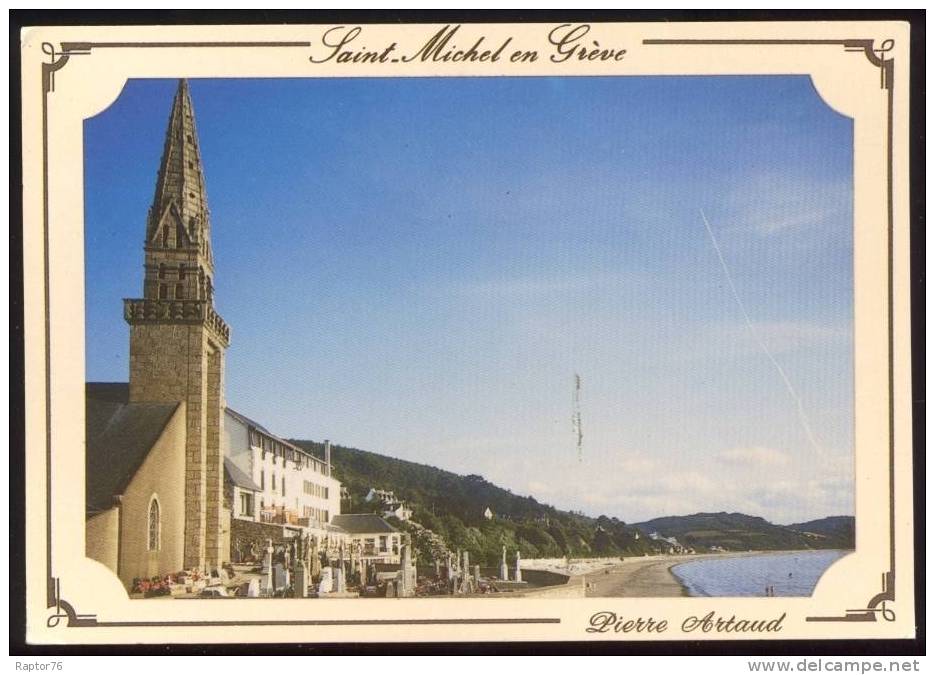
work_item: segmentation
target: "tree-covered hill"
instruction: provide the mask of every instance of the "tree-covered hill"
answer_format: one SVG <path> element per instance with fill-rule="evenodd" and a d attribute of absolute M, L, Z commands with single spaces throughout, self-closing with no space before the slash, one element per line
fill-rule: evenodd
<path fill-rule="evenodd" d="M 854 547 L 853 517 L 837 517 L 850 521 L 850 533 L 848 537 L 845 527 L 834 534 L 808 531 L 804 525 L 782 526 L 771 523 L 762 518 L 738 513 L 699 513 L 691 515 L 663 517 L 636 524 L 638 528 L 647 533 L 656 532 L 663 535 L 676 538 L 684 545 L 704 550 L 714 546 L 730 550 L 788 550 L 818 548 L 837 548 L 850 549 Z M 828 519 L 823 519 L 812 523 L 822 523 Z M 843 520 L 837 524 L 843 526 Z"/>
<path fill-rule="evenodd" d="M 539 502 L 531 496 L 521 496 L 492 484 L 479 475 L 460 475 L 434 467 L 340 446 L 332 446 L 332 460 L 335 475 L 348 490 L 350 499 L 342 502 L 342 512 L 369 512 L 378 510 L 378 506 L 363 499 L 371 487 L 391 490 L 414 511 L 412 520 L 441 537 L 450 550 L 465 549 L 471 553 L 471 559 L 483 565 L 497 565 L 505 544 L 512 560 L 513 552 L 519 550 L 523 557 L 584 557 L 634 555 L 657 552 L 657 545 L 638 533 L 636 529 L 614 518 L 593 518 L 560 510 Z M 311 441 L 292 440 L 321 458 L 324 444 Z M 426 560 L 429 545 L 420 546 L 420 559 Z M 483 516 L 488 507 L 495 516 L 489 520 Z"/>
<path fill-rule="evenodd" d="M 840 548 L 853 548 L 855 539 L 855 521 L 853 516 L 832 516 L 820 519 L 788 525 L 789 529 L 802 533 L 814 540 L 822 540 L 826 546 Z"/>
<path fill-rule="evenodd" d="M 440 541 L 450 550 L 468 549 L 472 560 L 483 565 L 497 565 L 505 545 L 511 558 L 517 549 L 523 557 L 587 557 L 628 556 L 660 553 L 670 548 L 666 543 L 652 540 L 648 535 L 653 532 L 678 539 L 680 543 L 704 553 L 717 546 L 728 550 L 769 550 L 853 547 L 853 518 L 850 518 L 850 538 L 846 534 L 846 523 L 833 518 L 792 526 L 775 525 L 761 518 L 741 514 L 715 513 L 659 518 L 632 526 L 610 516 L 593 517 L 561 510 L 494 485 L 479 475 L 461 475 L 426 465 L 341 446 L 332 446 L 334 473 L 348 491 L 349 499 L 342 501 L 342 513 L 378 512 L 380 507 L 363 499 L 371 488 L 391 490 L 412 509 L 414 525 L 393 521 L 396 526 L 411 532 L 421 561 L 429 561 L 440 552 Z M 297 440 L 291 441 L 322 458 L 325 446 L 313 441 Z M 495 516 L 489 520 L 483 516 L 487 507 Z"/>

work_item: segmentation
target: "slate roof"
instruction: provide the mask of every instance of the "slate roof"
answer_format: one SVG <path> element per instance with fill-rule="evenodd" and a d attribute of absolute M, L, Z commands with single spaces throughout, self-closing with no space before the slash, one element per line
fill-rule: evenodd
<path fill-rule="evenodd" d="M 227 407 L 226 412 L 233 417 L 240 420 L 245 426 L 251 426 L 264 433 L 278 440 L 282 440 L 277 437 L 260 423 L 236 411 L 229 407 Z M 287 441 L 281 441 L 285 443 Z"/>
<path fill-rule="evenodd" d="M 127 383 L 86 383 L 86 510 L 89 515 L 111 508 L 114 504 L 114 496 L 122 494 L 177 409 L 180 403 L 128 403 L 129 389 Z"/>
<path fill-rule="evenodd" d="M 363 534 L 389 532 L 395 532 L 399 531 L 380 516 L 375 514 L 341 514 L 332 516 L 331 522 L 351 534 Z"/>
<path fill-rule="evenodd" d="M 257 492 L 263 491 L 258 485 L 229 458 L 224 458 L 225 479 L 229 481 L 234 485 L 238 487 Z"/>
<path fill-rule="evenodd" d="M 226 413 L 246 426 L 252 427 L 277 442 L 297 452 L 307 456 L 321 464 L 325 463 L 323 459 L 319 457 L 309 450 L 299 446 L 287 440 L 280 437 L 273 433 L 258 422 L 227 406 Z"/>

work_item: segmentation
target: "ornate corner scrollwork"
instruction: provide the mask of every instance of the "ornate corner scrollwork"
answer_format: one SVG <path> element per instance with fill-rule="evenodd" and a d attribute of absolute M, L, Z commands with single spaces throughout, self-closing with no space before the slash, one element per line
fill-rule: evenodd
<path fill-rule="evenodd" d="M 643 39 L 643 45 L 722 45 L 749 45 L 800 46 L 842 45 L 847 52 L 863 52 L 870 63 L 880 69 L 881 89 L 888 89 L 892 88 L 894 59 L 886 58 L 886 54 L 895 48 L 895 40 L 888 38 L 881 41 L 879 46 L 875 46 L 876 40 L 872 39 L 804 39 L 800 40 L 790 39 L 767 39 L 755 40 L 733 39 Z"/>
<path fill-rule="evenodd" d="M 886 54 L 894 49 L 896 40 L 890 39 L 883 40 L 878 47 L 874 47 L 875 39 L 863 39 L 861 40 L 844 40 L 845 51 L 858 52 L 863 52 L 869 62 L 880 69 L 880 80 L 882 89 L 891 89 L 893 81 L 893 69 L 894 59 L 886 58 Z"/>
<path fill-rule="evenodd" d="M 43 93 L 49 93 L 54 92 L 55 76 L 55 72 L 62 69 L 67 63 L 71 55 L 85 55 L 90 53 L 90 47 L 79 43 L 60 43 L 61 51 L 56 50 L 55 46 L 51 43 L 47 42 L 43 42 L 41 48 L 44 53 L 49 56 L 49 63 L 42 63 L 42 77 Z"/>
<path fill-rule="evenodd" d="M 894 575 L 893 571 L 882 573 L 882 590 L 869 601 L 867 607 L 856 609 L 847 609 L 843 616 L 812 616 L 806 617 L 806 622 L 876 622 L 879 614 L 885 621 L 892 622 L 896 620 L 896 612 L 886 604 L 895 600 L 895 593 L 893 585 Z"/>
<path fill-rule="evenodd" d="M 67 619 L 66 627 L 84 626 L 88 626 L 96 624 L 96 616 L 88 614 L 78 614 L 71 605 L 71 604 L 61 599 L 60 581 L 57 577 L 51 580 L 54 585 L 54 601 L 49 606 L 55 610 L 47 619 L 47 627 L 52 628 L 56 627 L 61 623 L 62 619 Z"/>

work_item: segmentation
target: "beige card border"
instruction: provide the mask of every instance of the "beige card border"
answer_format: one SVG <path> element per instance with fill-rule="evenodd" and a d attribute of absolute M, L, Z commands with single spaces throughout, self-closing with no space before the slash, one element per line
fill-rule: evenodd
<path fill-rule="evenodd" d="M 227 48 L 260 49 L 289 47 L 312 48 L 311 41 L 196 41 L 172 42 L 60 41 L 57 48 L 53 42 L 43 41 L 40 48 L 45 56 L 39 74 L 24 53 L 23 67 L 24 89 L 24 115 L 27 108 L 27 79 L 41 77 L 42 191 L 42 240 L 43 284 L 42 289 L 44 328 L 44 400 L 41 406 L 44 412 L 45 440 L 45 574 L 45 607 L 54 611 L 45 616 L 45 629 L 106 627 L 115 628 L 264 626 L 476 626 L 562 624 L 562 607 L 540 603 L 537 607 L 550 609 L 541 616 L 466 618 L 427 618 L 317 619 L 245 620 L 119 621 L 98 620 L 97 614 L 82 614 L 64 597 L 60 578 L 53 569 L 52 498 L 54 491 L 51 468 L 53 464 L 52 431 L 52 353 L 50 259 L 50 216 L 49 97 L 55 93 L 55 77 L 74 57 L 89 56 L 96 50 L 105 50 L 110 48 L 158 50 L 180 48 Z M 896 613 L 888 603 L 896 602 L 897 537 L 896 502 L 897 486 L 896 453 L 897 402 L 896 341 L 901 347 L 909 345 L 906 335 L 896 336 L 894 287 L 897 264 L 902 275 L 908 260 L 894 261 L 894 202 L 904 196 L 900 193 L 897 197 L 894 182 L 894 92 L 897 74 L 897 61 L 895 53 L 896 40 L 888 38 L 878 42 L 873 38 L 819 39 L 808 37 L 799 39 L 738 39 L 718 38 L 642 39 L 641 44 L 647 48 L 665 48 L 669 46 L 719 46 L 727 48 L 738 46 L 819 46 L 863 54 L 865 60 L 855 61 L 855 68 L 870 66 L 879 71 L 879 85 L 885 99 L 885 163 L 886 237 L 886 335 L 887 427 L 888 437 L 887 460 L 888 473 L 886 484 L 888 511 L 887 529 L 889 554 L 888 567 L 880 572 L 880 588 L 867 590 L 869 598 L 864 606 L 806 615 L 803 620 L 816 624 L 896 622 Z M 885 23 L 870 24 L 866 27 L 901 32 L 908 44 L 908 32 L 903 24 Z M 76 639 L 64 636 L 52 637 L 44 630 L 33 631 L 36 638 L 42 636 L 40 641 L 64 642 L 83 641 L 88 637 Z M 514 639 L 556 639 L 558 634 L 549 632 L 541 634 L 522 631 L 522 635 L 508 635 Z M 664 639 L 723 639 L 727 636 L 686 636 L 675 634 Z M 720 24 L 725 34 L 741 32 L 737 28 L 751 24 Z M 758 32 L 773 26 L 780 32 L 789 33 L 789 24 L 778 30 L 779 24 L 756 24 Z M 908 637 L 904 632 L 893 634 L 885 630 L 878 637 Z M 478 639 L 473 631 L 470 636 L 461 637 L 448 635 L 446 639 Z M 817 637 L 847 637 L 837 631 Z M 470 27 L 491 28 L 492 24 L 462 24 Z M 824 31 L 832 33 L 837 24 L 828 23 Z M 857 23 L 841 24 L 850 33 Z M 582 624 L 577 630 L 578 639 L 585 638 Z M 911 599 L 907 599 L 904 609 L 911 614 Z M 761 639 L 766 636 L 736 636 L 748 639 Z M 67 33 L 69 29 L 60 26 L 56 33 Z M 309 73 L 309 77 L 334 76 Z M 33 527 L 28 527 L 27 537 L 32 535 Z M 412 634 L 407 638 L 404 633 L 402 639 L 414 639 Z M 566 631 L 562 631 L 563 639 L 568 639 Z M 860 637 L 874 637 L 864 632 Z M 357 638 L 347 637 L 343 639 L 361 641 Z M 908 53 L 907 44 L 901 54 Z M 855 208 L 855 229 L 858 215 Z M 903 578 L 912 580 L 910 573 Z M 389 74 L 385 77 L 395 77 L 400 75 Z M 439 639 L 436 634 L 428 639 Z M 320 30 L 323 26 L 309 27 Z M 522 26 L 526 30 L 533 24 Z M 24 132 L 24 145 L 28 143 Z M 565 73 L 571 76 L 582 73 Z M 855 404 L 855 418 L 858 412 Z"/>

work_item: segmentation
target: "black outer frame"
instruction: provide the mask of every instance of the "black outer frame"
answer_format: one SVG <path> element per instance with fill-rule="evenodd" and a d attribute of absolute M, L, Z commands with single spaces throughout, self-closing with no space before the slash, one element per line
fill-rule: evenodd
<path fill-rule="evenodd" d="M 378 655 L 519 655 L 532 654 L 627 655 L 844 656 L 855 657 L 925 655 L 925 190 L 925 10 L 672 10 L 588 11 L 554 10 L 415 11 L 411 10 L 273 11 L 242 10 L 210 11 L 9 10 L 10 88 L 10 446 L 10 571 L 9 654 L 26 656 L 105 655 Z M 25 643 L 25 415 L 23 306 L 21 77 L 20 28 L 31 26 L 194 24 L 481 23 L 563 22 L 844 21 L 904 21 L 910 23 L 910 260 L 912 396 L 916 639 L 895 640 L 774 640 L 545 642 L 282 644 L 32 645 Z"/>

